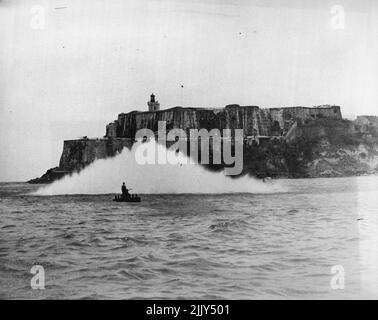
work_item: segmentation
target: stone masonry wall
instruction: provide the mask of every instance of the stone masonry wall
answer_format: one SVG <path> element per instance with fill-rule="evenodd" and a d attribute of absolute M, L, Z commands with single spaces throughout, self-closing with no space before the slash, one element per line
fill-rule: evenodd
<path fill-rule="evenodd" d="M 80 170 L 95 160 L 113 156 L 118 152 L 119 152 L 125 147 L 132 148 L 132 143 L 131 139 L 113 138 L 108 138 L 106 139 L 88 139 L 68 140 L 64 141 L 63 151 L 60 159 L 59 168 L 60 170 L 69 171 Z"/>
<path fill-rule="evenodd" d="M 340 107 L 336 106 L 322 106 L 311 108 L 301 107 L 279 108 L 261 109 L 256 106 L 249 106 L 229 105 L 222 109 L 192 108 L 187 108 L 177 107 L 164 110 L 156 111 L 121 113 L 116 121 L 108 125 L 106 129 L 106 136 L 110 137 L 127 138 L 134 138 L 137 130 L 144 128 L 150 129 L 155 132 L 158 130 L 158 121 L 166 121 L 168 131 L 174 128 L 179 128 L 183 129 L 189 133 L 189 129 L 218 129 L 222 131 L 224 129 L 244 129 L 244 136 L 273 136 L 282 135 L 289 130 L 296 121 L 301 123 L 310 120 L 322 118 L 342 119 Z"/>

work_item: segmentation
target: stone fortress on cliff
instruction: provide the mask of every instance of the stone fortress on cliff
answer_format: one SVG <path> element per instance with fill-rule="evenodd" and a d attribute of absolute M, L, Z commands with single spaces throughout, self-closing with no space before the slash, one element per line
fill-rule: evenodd
<path fill-rule="evenodd" d="M 241 106 L 236 104 L 228 105 L 223 108 L 208 108 L 176 107 L 160 110 L 160 105 L 155 99 L 155 95 L 152 93 L 148 106 L 148 111 L 135 111 L 128 113 L 122 113 L 118 115 L 118 119 L 106 126 L 106 133 L 105 137 L 114 138 L 128 138 L 133 139 L 137 130 L 145 128 L 158 132 L 158 121 L 166 121 L 167 131 L 176 128 L 184 129 L 188 133 L 190 129 L 206 129 L 210 131 L 212 129 L 218 129 L 222 132 L 223 129 L 244 129 L 244 138 L 247 143 L 254 141 L 259 143 L 261 139 L 269 139 L 277 137 L 288 138 L 295 127 L 299 124 L 303 124 L 309 121 L 323 118 L 334 119 L 342 119 L 341 111 L 339 106 L 323 105 L 310 108 L 305 107 L 268 108 L 264 109 L 257 106 Z"/>
<path fill-rule="evenodd" d="M 106 126 L 106 132 L 103 138 L 89 139 L 85 137 L 78 139 L 64 141 L 63 150 L 58 167 L 49 169 L 42 177 L 28 181 L 32 183 L 49 183 L 73 172 L 78 172 L 96 160 L 114 156 L 125 148 L 132 149 L 136 132 L 140 129 L 150 129 L 157 134 L 159 121 L 165 121 L 167 132 L 175 128 L 182 129 L 189 133 L 190 129 L 204 129 L 208 130 L 217 129 L 221 132 L 225 129 L 243 129 L 244 167 L 243 173 L 261 177 L 269 176 L 282 177 L 305 177 L 354 175 L 373 172 L 378 169 L 378 116 L 359 116 L 354 122 L 342 118 L 340 107 L 336 105 L 322 105 L 311 107 L 303 107 L 261 108 L 257 106 L 241 106 L 237 104 L 228 105 L 223 108 L 175 107 L 161 110 L 160 105 L 153 93 L 147 103 L 148 110 L 120 113 L 117 119 Z M 377 159 L 377 164 L 372 159 Z"/>

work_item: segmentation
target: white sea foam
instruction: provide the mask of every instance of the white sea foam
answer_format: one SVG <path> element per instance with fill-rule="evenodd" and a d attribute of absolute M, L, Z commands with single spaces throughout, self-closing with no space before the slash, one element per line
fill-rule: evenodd
<path fill-rule="evenodd" d="M 136 143 L 131 150 L 125 148 L 122 153 L 112 158 L 97 160 L 79 173 L 73 174 L 51 184 L 40 188 L 34 194 L 39 195 L 82 194 L 98 194 L 119 193 L 121 184 L 125 181 L 128 188 L 132 188 L 132 193 L 145 193 L 149 194 L 164 193 L 273 193 L 279 192 L 283 189 L 278 181 L 266 183 L 251 177 L 246 176 L 238 178 L 227 177 L 223 172 L 212 172 L 197 164 L 184 164 L 190 161 L 180 161 L 174 165 L 170 164 L 140 165 L 135 159 L 135 151 L 138 146 Z M 151 140 L 149 147 L 165 153 L 165 148 Z M 186 157 L 168 149 L 167 156 L 172 158 L 176 156 L 182 160 Z"/>

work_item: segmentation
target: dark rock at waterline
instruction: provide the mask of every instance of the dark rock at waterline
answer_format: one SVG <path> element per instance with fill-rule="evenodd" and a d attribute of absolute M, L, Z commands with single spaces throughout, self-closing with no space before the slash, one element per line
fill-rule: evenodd
<path fill-rule="evenodd" d="M 35 178 L 28 181 L 27 182 L 27 183 L 34 184 L 46 184 L 51 183 L 55 181 L 60 179 L 68 174 L 70 174 L 73 172 L 69 171 L 60 170 L 59 167 L 55 167 L 55 168 L 48 169 L 45 174 L 44 174 L 40 177 Z"/>

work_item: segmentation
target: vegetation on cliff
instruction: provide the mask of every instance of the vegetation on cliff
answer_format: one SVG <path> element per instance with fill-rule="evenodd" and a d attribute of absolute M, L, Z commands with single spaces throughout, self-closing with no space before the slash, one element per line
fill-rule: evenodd
<path fill-rule="evenodd" d="M 362 133 L 354 129 L 353 122 L 346 120 L 321 119 L 298 126 L 295 139 L 291 142 L 271 140 L 261 147 L 246 147 L 244 154 L 244 172 L 259 177 L 288 177 L 292 178 L 303 177 L 338 176 L 347 176 L 374 173 L 378 168 L 378 132 L 373 128 L 366 133 Z"/>

